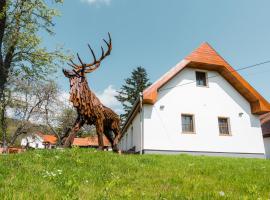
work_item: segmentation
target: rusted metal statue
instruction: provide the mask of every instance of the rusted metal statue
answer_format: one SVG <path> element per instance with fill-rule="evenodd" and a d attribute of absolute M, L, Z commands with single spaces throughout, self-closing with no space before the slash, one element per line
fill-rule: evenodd
<path fill-rule="evenodd" d="M 109 36 L 109 42 L 103 39 L 109 49 L 105 53 L 103 47 L 101 47 L 102 53 L 101 57 L 98 60 L 89 44 L 88 46 L 93 56 L 94 62 L 87 64 L 83 62 L 78 54 L 77 55 L 80 65 L 74 63 L 71 59 L 69 64 L 74 70 L 67 70 L 63 69 L 63 72 L 66 77 L 69 78 L 70 86 L 70 100 L 77 111 L 78 116 L 74 125 L 65 141 L 64 146 L 67 147 L 71 146 L 76 134 L 85 123 L 91 125 L 95 125 L 97 134 L 98 135 L 99 149 L 104 149 L 103 138 L 103 133 L 107 137 L 111 144 L 114 151 L 118 151 L 117 146 L 118 141 L 120 136 L 120 120 L 118 115 L 114 111 L 107 107 L 103 105 L 94 93 L 90 89 L 85 75 L 92 72 L 97 69 L 100 65 L 101 61 L 109 55 L 112 49 L 112 46 L 110 34 L 108 32 Z"/>

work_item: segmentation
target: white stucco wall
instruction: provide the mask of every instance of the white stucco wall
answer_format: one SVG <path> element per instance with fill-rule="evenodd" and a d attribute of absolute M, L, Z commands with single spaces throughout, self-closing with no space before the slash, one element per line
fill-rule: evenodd
<path fill-rule="evenodd" d="M 140 113 L 137 113 L 137 114 L 130 125 L 127 130 L 124 134 L 124 135 L 121 139 L 119 145 L 120 150 L 125 151 L 126 151 L 134 147 L 135 145 L 135 152 L 136 152 L 140 151 L 141 143 L 141 130 L 140 117 L 141 119 Z M 132 130 L 133 128 L 133 132 Z"/>
<path fill-rule="evenodd" d="M 208 80 L 209 87 L 197 87 L 195 80 L 195 69 L 186 68 L 165 85 L 159 90 L 158 99 L 155 105 L 144 105 L 144 149 L 161 150 L 195 151 L 218 152 L 247 153 L 265 153 L 259 118 L 255 115 L 251 114 L 250 103 L 240 95 L 223 77 L 219 76 Z M 181 113 L 189 113 L 195 115 L 195 134 L 183 134 L 181 124 Z M 219 136 L 218 120 L 218 116 L 229 117 L 232 136 Z M 208 77 L 216 76 L 219 73 L 208 71 Z M 164 110 L 160 110 L 160 106 L 164 106 Z M 175 87 L 174 86 L 183 84 L 187 85 Z M 244 113 L 240 118 L 239 113 Z M 185 83 L 194 82 L 190 84 Z"/>
<path fill-rule="evenodd" d="M 266 137 L 268 138 L 264 138 L 264 144 L 265 150 L 266 158 L 270 159 L 270 137 Z"/>

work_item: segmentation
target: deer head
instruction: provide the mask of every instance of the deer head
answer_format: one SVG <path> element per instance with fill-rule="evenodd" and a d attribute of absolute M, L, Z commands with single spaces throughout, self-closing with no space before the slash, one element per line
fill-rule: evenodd
<path fill-rule="evenodd" d="M 63 69 L 63 72 L 66 77 L 69 78 L 70 82 L 70 84 L 71 88 L 73 84 L 77 79 L 83 80 L 85 79 L 85 75 L 86 73 L 90 73 L 96 70 L 100 65 L 102 60 L 109 55 L 112 49 L 112 45 L 110 33 L 108 33 L 109 38 L 109 42 L 104 39 L 103 40 L 106 44 L 108 49 L 107 50 L 105 53 L 104 50 L 102 46 L 101 47 L 102 53 L 99 59 L 96 59 L 94 52 L 89 44 L 88 45 L 89 48 L 94 60 L 93 61 L 92 63 L 84 63 L 80 57 L 78 53 L 77 52 L 77 57 L 80 63 L 81 64 L 75 64 L 71 58 L 70 63 L 66 63 L 69 65 L 74 69 L 70 70 Z"/>

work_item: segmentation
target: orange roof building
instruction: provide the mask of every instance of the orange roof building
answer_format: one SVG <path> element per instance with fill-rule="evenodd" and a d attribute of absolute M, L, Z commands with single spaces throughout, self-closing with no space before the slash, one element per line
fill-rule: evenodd
<path fill-rule="evenodd" d="M 98 138 L 96 134 L 95 136 L 93 136 L 82 138 L 74 138 L 74 140 L 72 144 L 73 146 L 86 147 L 97 147 L 99 146 L 98 142 Z M 103 138 L 103 142 L 105 147 L 107 147 L 111 146 L 109 141 L 104 135 Z"/>
<path fill-rule="evenodd" d="M 122 151 L 127 151 L 135 147 L 135 151 L 144 153 L 167 152 L 185 152 L 199 154 L 224 155 L 248 157 L 265 157 L 265 150 L 263 142 L 259 116 L 264 114 L 270 112 L 270 103 L 261 95 L 223 58 L 214 50 L 212 46 L 205 42 L 187 56 L 148 88 L 144 90 L 141 98 L 137 100 L 122 129 L 122 135 L 119 146 Z"/>
<path fill-rule="evenodd" d="M 23 138 L 22 138 L 21 142 L 21 146 L 28 148 L 43 149 L 48 149 L 55 148 L 57 144 L 57 137 L 56 137 L 53 135 L 49 134 L 45 134 L 39 131 L 39 132 L 34 133 Z"/>
<path fill-rule="evenodd" d="M 45 134 L 41 132 L 37 132 L 36 134 L 40 136 L 43 140 L 43 143 L 48 143 L 54 145 L 57 143 L 57 138 L 53 135 L 49 134 Z"/>

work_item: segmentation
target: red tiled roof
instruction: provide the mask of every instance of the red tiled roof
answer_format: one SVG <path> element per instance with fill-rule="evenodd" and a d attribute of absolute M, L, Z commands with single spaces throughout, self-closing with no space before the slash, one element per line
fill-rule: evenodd
<path fill-rule="evenodd" d="M 94 136 L 82 138 L 74 138 L 74 140 L 72 144 L 74 146 L 98 146 L 98 139 L 97 135 Z M 103 136 L 103 140 L 104 146 L 110 146 L 110 144 L 108 140 L 105 136 Z"/>
<path fill-rule="evenodd" d="M 57 138 L 55 136 L 51 135 L 44 135 L 43 138 L 44 141 L 43 142 L 52 144 L 56 144 L 57 140 Z"/>
<path fill-rule="evenodd" d="M 266 114 L 260 116 L 261 124 L 262 132 L 264 137 L 270 137 L 270 113 L 266 113 Z"/>
<path fill-rule="evenodd" d="M 56 144 L 57 142 L 57 138 L 53 135 L 45 134 L 41 132 L 36 132 L 36 134 L 40 136 L 43 140 L 44 143 Z"/>

